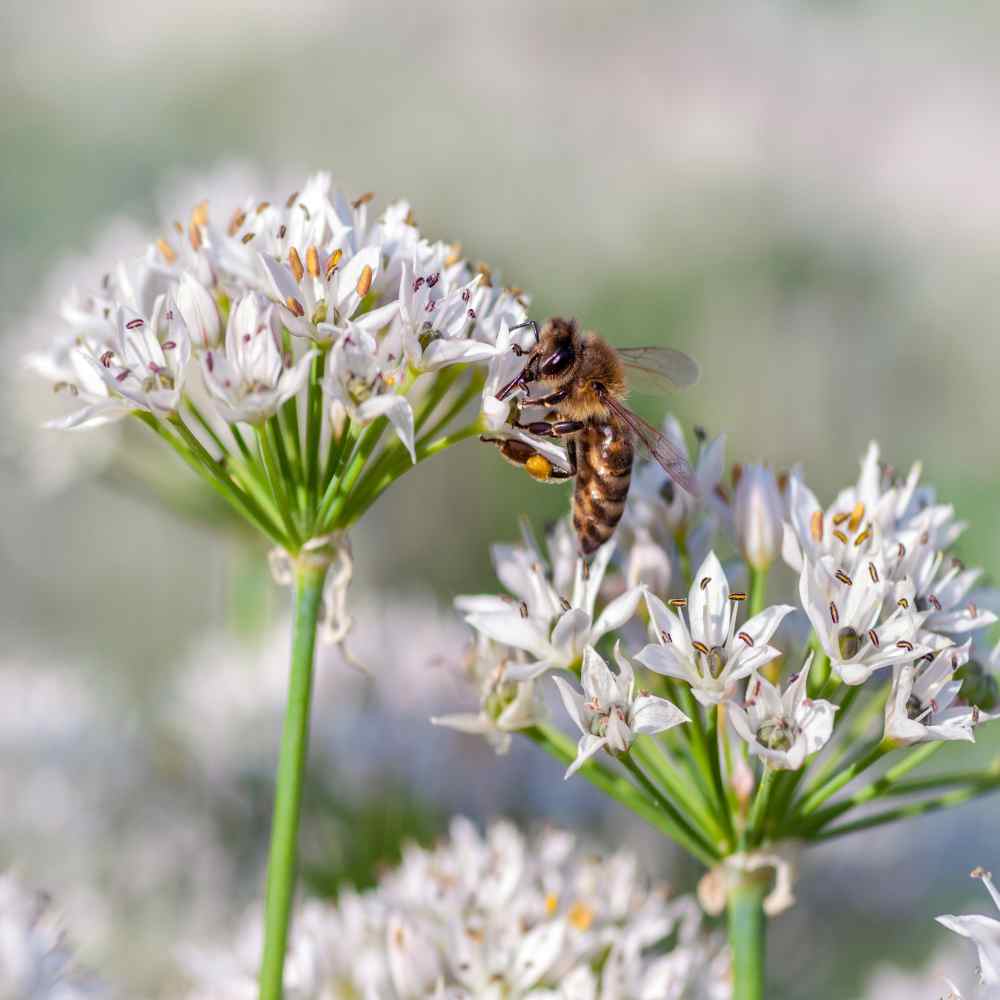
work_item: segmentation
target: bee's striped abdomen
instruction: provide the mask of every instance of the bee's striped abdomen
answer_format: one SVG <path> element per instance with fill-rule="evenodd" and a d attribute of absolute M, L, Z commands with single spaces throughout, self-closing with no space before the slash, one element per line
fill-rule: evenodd
<path fill-rule="evenodd" d="M 590 423 L 578 433 L 576 441 L 577 471 L 573 503 L 573 522 L 580 550 L 587 557 L 610 538 L 622 516 L 629 488 L 634 454 L 630 431 L 616 423 Z"/>

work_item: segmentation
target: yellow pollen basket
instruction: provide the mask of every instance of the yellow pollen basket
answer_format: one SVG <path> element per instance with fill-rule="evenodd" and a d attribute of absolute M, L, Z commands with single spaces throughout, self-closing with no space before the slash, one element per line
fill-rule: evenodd
<path fill-rule="evenodd" d="M 532 477 L 538 480 L 544 480 L 548 479 L 552 472 L 553 468 L 551 462 L 547 459 L 540 455 L 536 454 L 529 457 L 525 463 L 525 468 Z"/>

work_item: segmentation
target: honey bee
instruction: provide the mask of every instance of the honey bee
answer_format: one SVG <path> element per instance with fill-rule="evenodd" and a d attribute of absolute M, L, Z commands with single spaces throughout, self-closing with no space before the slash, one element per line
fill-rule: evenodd
<path fill-rule="evenodd" d="M 561 482 L 575 477 L 572 517 L 580 552 L 588 557 L 611 538 L 622 516 L 630 484 L 636 442 L 658 462 L 676 484 L 694 496 L 699 491 L 691 465 L 662 433 L 626 407 L 624 402 L 630 380 L 656 391 L 693 385 L 699 377 L 698 363 L 679 351 L 658 347 L 614 348 L 594 332 L 579 333 L 574 319 L 550 318 L 540 329 L 532 320 L 513 329 L 530 327 L 535 335 L 536 345 L 528 351 L 515 344 L 514 353 L 528 357 L 520 373 L 496 394 L 501 402 L 520 390 L 525 394 L 517 398 L 510 426 L 540 438 L 566 438 L 569 470 L 559 469 L 525 440 L 485 437 L 481 440 L 496 444 L 504 458 L 542 482 Z M 551 410 L 544 420 L 520 423 L 520 410 L 539 407 Z M 528 394 L 533 383 L 539 383 L 545 391 L 533 397 Z"/>

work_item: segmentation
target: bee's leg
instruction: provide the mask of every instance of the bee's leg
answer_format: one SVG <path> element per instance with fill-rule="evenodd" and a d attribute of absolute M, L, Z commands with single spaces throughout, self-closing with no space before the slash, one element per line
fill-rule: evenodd
<path fill-rule="evenodd" d="M 534 398 L 524 397 L 519 397 L 516 401 L 517 408 L 522 409 L 539 406 L 554 406 L 563 401 L 569 394 L 568 386 L 543 396 Z"/>
<path fill-rule="evenodd" d="M 553 438 L 574 434 L 583 429 L 585 425 L 584 421 L 568 420 L 561 420 L 555 422 L 539 421 L 523 424 L 516 422 L 512 425 L 516 428 L 537 436 Z"/>
<path fill-rule="evenodd" d="M 481 442 L 496 444 L 503 458 L 514 465 L 524 468 L 531 476 L 539 481 L 548 483 L 563 482 L 573 478 L 576 473 L 576 464 L 575 447 L 569 447 L 568 452 L 571 468 L 567 471 L 554 467 L 549 459 L 544 456 L 528 443 L 521 440 L 489 437 L 484 435 L 480 438 Z M 571 446 L 576 444 L 571 441 Z"/>

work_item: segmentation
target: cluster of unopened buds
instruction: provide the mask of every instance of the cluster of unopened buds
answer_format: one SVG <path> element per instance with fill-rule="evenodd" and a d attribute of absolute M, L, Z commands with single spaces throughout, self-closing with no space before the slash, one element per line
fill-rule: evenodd
<path fill-rule="evenodd" d="M 701 438 L 693 462 L 700 489 L 697 497 L 678 491 L 655 464 L 637 467 L 625 515 L 616 537 L 589 562 L 577 557 L 569 524 L 559 523 L 542 546 L 526 527 L 521 545 L 495 545 L 492 558 L 506 595 L 461 597 L 455 601 L 477 637 L 466 670 L 480 692 L 478 712 L 439 716 L 435 722 L 483 734 L 503 751 L 515 731 L 524 733 L 610 795 L 636 811 L 710 867 L 702 898 L 711 909 L 725 906 L 725 887 L 759 866 L 778 871 L 768 903 L 772 910 L 791 903 L 791 877 L 800 845 L 961 803 L 1000 784 L 997 769 L 906 778 L 947 741 L 973 741 L 976 727 L 996 717 L 999 651 L 982 645 L 997 595 L 975 589 L 981 571 L 966 568 L 948 553 L 964 526 L 920 479 L 919 465 L 901 478 L 881 462 L 876 444 L 867 449 L 857 481 L 823 507 L 798 472 L 780 478 L 763 466 L 736 467 L 726 482 L 722 440 Z M 579 740 L 575 746 L 551 722 L 542 680 L 550 674 Z M 781 556 L 798 581 L 788 603 L 768 604 L 765 589 L 779 577 Z M 678 423 L 668 418 L 663 431 L 687 454 Z"/>

